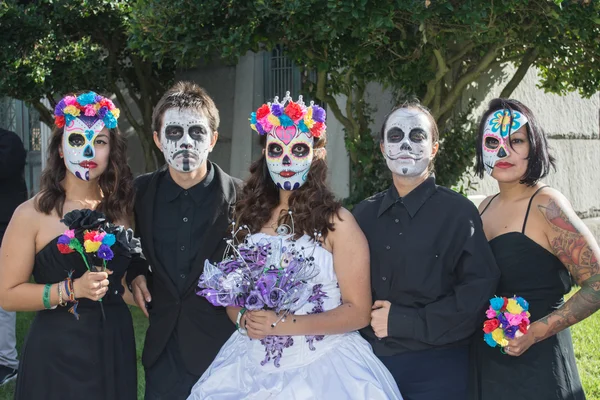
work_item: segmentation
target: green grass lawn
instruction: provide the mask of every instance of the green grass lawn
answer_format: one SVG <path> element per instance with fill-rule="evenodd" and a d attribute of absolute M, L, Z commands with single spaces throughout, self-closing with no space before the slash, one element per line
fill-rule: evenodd
<path fill-rule="evenodd" d="M 588 400 L 600 400 L 600 311 L 594 315 L 572 328 L 573 341 L 580 375 Z M 138 309 L 132 307 L 132 313 L 134 321 L 138 359 L 138 399 L 143 399 L 145 381 L 141 361 L 141 352 L 148 321 Z M 30 323 L 34 313 L 19 313 L 17 320 L 17 332 L 18 348 L 20 349 Z M 0 388 L 0 400 L 8 400 L 13 399 L 14 381 Z"/>

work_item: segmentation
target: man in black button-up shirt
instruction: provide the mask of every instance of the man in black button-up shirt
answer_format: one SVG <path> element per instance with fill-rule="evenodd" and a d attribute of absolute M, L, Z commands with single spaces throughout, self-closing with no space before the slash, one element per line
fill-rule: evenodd
<path fill-rule="evenodd" d="M 206 259 L 219 262 L 224 252 L 226 243 L 223 239 L 229 226 L 231 210 L 235 203 L 238 180 L 229 176 L 206 158 L 216 143 L 219 115 L 214 102 L 203 89 L 190 82 L 179 82 L 166 93 L 155 108 L 153 115 L 154 141 L 163 153 L 168 164 L 155 172 L 138 177 L 135 181 L 136 192 L 135 213 L 136 234 L 140 236 L 144 254 L 152 269 L 128 269 L 126 279 L 133 292 L 136 302 L 149 317 L 150 323 L 146 336 L 142 358 L 146 374 L 146 400 L 168 399 L 173 400 L 186 399 L 195 384 L 235 329 L 223 307 L 214 307 L 204 298 L 196 295 L 197 283 Z"/>
<path fill-rule="evenodd" d="M 493 295 L 500 274 L 486 239 L 476 207 L 466 198 L 446 188 L 437 186 L 431 170 L 432 162 L 438 148 L 438 134 L 435 122 L 427 110 L 414 104 L 398 108 L 387 116 L 381 132 L 381 149 L 392 172 L 394 181 L 389 189 L 360 203 L 353 212 L 369 242 L 371 258 L 371 277 L 374 303 L 371 326 L 364 329 L 362 333 L 371 344 L 375 353 L 392 372 L 405 399 L 414 400 L 465 400 L 468 369 L 468 341 L 479 328 L 488 299 Z"/>

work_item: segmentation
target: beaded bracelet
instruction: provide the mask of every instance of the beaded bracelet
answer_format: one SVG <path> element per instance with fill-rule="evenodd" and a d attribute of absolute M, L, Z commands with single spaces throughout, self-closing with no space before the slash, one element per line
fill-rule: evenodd
<path fill-rule="evenodd" d="M 51 309 L 52 307 L 50 302 L 50 298 L 51 284 L 45 284 L 43 294 L 43 304 L 45 309 Z"/>
<path fill-rule="evenodd" d="M 59 301 L 58 305 L 61 306 L 61 307 L 66 305 L 66 302 L 63 301 L 63 293 L 62 286 L 64 282 L 59 282 L 57 285 L 58 291 Z"/>

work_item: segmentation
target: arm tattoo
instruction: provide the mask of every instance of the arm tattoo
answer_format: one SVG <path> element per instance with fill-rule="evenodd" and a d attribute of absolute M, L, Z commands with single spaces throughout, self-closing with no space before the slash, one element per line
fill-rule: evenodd
<path fill-rule="evenodd" d="M 550 243 L 554 253 L 569 271 L 581 288 L 573 297 L 557 310 L 545 317 L 537 321 L 547 327 L 544 333 L 535 337 L 536 342 L 545 339 L 582 320 L 600 309 L 600 269 L 598 258 L 589 242 L 592 238 L 584 236 L 579 228 L 583 223 L 575 217 L 571 219 L 554 200 L 551 198 L 547 206 L 537 206 L 554 232 L 550 237 Z"/>

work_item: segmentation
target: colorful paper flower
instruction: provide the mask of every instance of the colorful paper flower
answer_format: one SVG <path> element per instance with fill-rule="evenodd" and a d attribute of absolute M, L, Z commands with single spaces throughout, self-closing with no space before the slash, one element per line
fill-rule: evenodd
<path fill-rule="evenodd" d="M 508 341 L 505 337 L 503 329 L 499 328 L 498 328 L 492 332 L 492 338 L 502 347 L 506 347 L 504 346 L 508 345 Z"/>
<path fill-rule="evenodd" d="M 257 120 L 256 116 L 256 112 L 252 112 L 250 115 L 250 120 L 251 124 L 256 124 Z"/>
<path fill-rule="evenodd" d="M 277 104 L 273 104 L 271 107 L 271 111 L 272 115 L 276 117 L 280 117 L 283 113 L 283 109 L 281 105 Z"/>
<path fill-rule="evenodd" d="M 490 300 L 490 304 L 492 309 L 496 311 L 500 311 L 503 308 L 504 304 L 504 299 L 499 297 L 495 297 L 491 299 Z"/>
<path fill-rule="evenodd" d="M 77 107 L 73 105 L 70 105 L 66 107 L 65 108 L 63 111 L 64 114 L 68 114 L 72 116 L 76 117 L 80 115 L 80 111 Z"/>
<path fill-rule="evenodd" d="M 102 243 L 89 240 L 85 240 L 84 243 L 84 247 L 86 252 L 88 253 L 92 253 L 97 252 L 100 247 Z"/>
<path fill-rule="evenodd" d="M 269 121 L 269 119 L 265 117 L 266 118 L 262 118 L 259 122 L 265 132 L 271 132 L 273 128 L 273 126 Z"/>
<path fill-rule="evenodd" d="M 110 247 L 104 244 L 101 244 L 98 249 L 97 252 L 97 256 L 101 259 L 108 261 L 112 260 L 114 256 L 114 254 Z"/>
<path fill-rule="evenodd" d="M 256 112 L 256 119 L 259 120 L 260 120 L 266 117 L 271 111 L 268 105 L 267 104 L 263 104 Z"/>
<path fill-rule="evenodd" d="M 487 333 L 485 334 L 484 335 L 484 341 L 491 347 L 496 347 L 497 345 L 496 341 L 493 338 L 491 333 Z"/>
<path fill-rule="evenodd" d="M 120 111 L 111 100 L 103 97 L 93 92 L 88 92 L 77 97 L 71 96 L 67 96 L 60 100 L 55 107 L 54 111 L 55 125 L 60 128 L 65 126 L 70 126 L 74 119 L 84 115 L 88 117 L 97 117 L 102 120 L 108 128 L 113 128 L 117 126 L 116 120 L 120 117 Z"/>
<path fill-rule="evenodd" d="M 521 306 L 517 303 L 516 299 L 512 298 L 512 299 L 507 300 L 507 304 L 506 308 L 509 313 L 514 314 L 520 314 L 523 310 Z"/>
<path fill-rule="evenodd" d="M 496 319 L 491 319 L 484 322 L 483 331 L 486 333 L 490 333 L 497 329 L 500 325 L 500 322 Z"/>
<path fill-rule="evenodd" d="M 487 319 L 488 318 L 495 318 L 497 316 L 497 312 L 490 306 L 486 312 Z"/>
<path fill-rule="evenodd" d="M 281 125 L 280 119 L 273 115 L 274 114 L 269 114 L 267 117 L 267 118 L 271 125 L 276 127 Z"/>
<path fill-rule="evenodd" d="M 517 303 L 521 306 L 524 311 L 528 311 L 529 308 L 529 304 L 524 298 L 520 297 L 516 297 L 516 299 Z"/>
<path fill-rule="evenodd" d="M 96 102 L 96 93 L 92 92 L 88 92 L 77 97 L 77 102 L 82 106 L 86 106 L 92 104 Z"/>
<path fill-rule="evenodd" d="M 304 113 L 300 105 L 292 101 L 290 101 L 284 110 L 285 114 L 295 123 L 297 123 L 303 118 L 304 114 Z"/>
<path fill-rule="evenodd" d="M 321 107 L 317 105 L 314 105 L 310 108 L 312 108 L 312 119 L 316 121 L 316 122 L 320 122 L 324 123 L 326 119 L 326 114 L 325 110 Z"/>
<path fill-rule="evenodd" d="M 105 234 L 103 238 L 102 239 L 102 244 L 110 247 L 111 246 L 115 244 L 116 240 L 116 238 L 114 234 L 112 234 L 108 233 L 110 234 Z"/>

